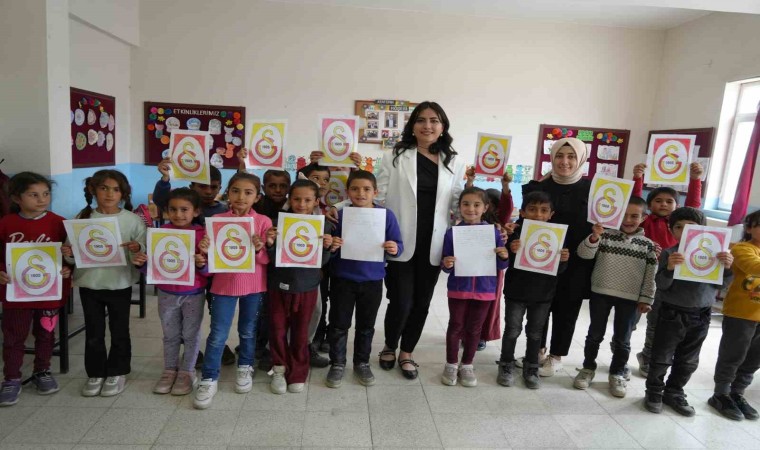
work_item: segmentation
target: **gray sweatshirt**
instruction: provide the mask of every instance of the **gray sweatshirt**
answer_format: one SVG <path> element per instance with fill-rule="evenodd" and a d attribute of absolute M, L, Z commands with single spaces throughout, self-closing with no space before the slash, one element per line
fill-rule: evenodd
<path fill-rule="evenodd" d="M 660 256 L 656 278 L 656 282 L 657 288 L 655 302 L 664 302 L 680 308 L 691 309 L 697 310 L 712 306 L 714 302 L 718 290 L 727 287 L 730 283 L 733 276 L 730 269 L 724 269 L 723 285 L 677 280 L 673 279 L 674 271 L 667 269 L 668 259 L 671 254 L 677 252 L 678 246 L 663 250 Z"/>

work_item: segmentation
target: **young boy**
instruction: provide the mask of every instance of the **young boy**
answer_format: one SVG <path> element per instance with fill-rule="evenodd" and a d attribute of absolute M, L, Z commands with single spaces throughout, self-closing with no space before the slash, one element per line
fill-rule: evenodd
<path fill-rule="evenodd" d="M 659 312 L 646 385 L 645 408 L 651 412 L 660 414 L 663 402 L 670 406 L 678 413 L 685 416 L 693 416 L 696 412 L 688 403 L 683 389 L 698 366 L 701 347 L 709 329 L 712 305 L 721 286 L 712 284 L 679 280 L 673 280 L 675 267 L 684 262 L 684 255 L 678 252 L 678 245 L 664 250 L 660 256 L 656 279 L 657 290 L 656 300 L 659 304 Z M 683 207 L 675 210 L 669 217 L 670 227 L 675 238 L 680 241 L 684 227 L 689 224 L 706 225 L 705 215 L 695 208 Z M 719 252 L 716 256 L 725 265 L 723 287 L 727 287 L 732 275 L 730 269 L 733 259 L 729 252 Z M 665 374 L 672 365 L 670 375 L 665 383 Z"/>
<path fill-rule="evenodd" d="M 376 317 L 382 298 L 382 286 L 385 275 L 385 262 L 370 262 L 342 259 L 340 249 L 332 258 L 330 269 L 331 277 L 331 302 L 328 333 L 330 361 L 331 366 L 326 379 L 326 386 L 333 388 L 340 387 L 346 364 L 346 350 L 348 334 L 355 306 L 356 316 L 353 362 L 353 370 L 360 383 L 366 386 L 374 384 L 375 379 L 370 367 L 369 361 Z M 347 183 L 347 193 L 353 208 L 384 208 L 374 205 L 373 201 L 378 192 L 375 176 L 368 171 L 358 170 L 350 173 Z M 404 251 L 398 221 L 390 209 L 385 209 L 385 239 L 383 246 L 386 255 L 397 256 Z M 337 237 L 342 237 L 344 209 L 339 212 L 339 220 L 333 233 Z"/>
<path fill-rule="evenodd" d="M 644 236 L 644 230 L 640 226 L 644 218 L 646 203 L 639 197 L 631 197 L 620 230 L 604 230 L 600 224 L 593 225 L 592 232 L 578 247 L 578 256 L 584 259 L 596 259 L 592 275 L 592 291 L 589 306 L 591 321 L 585 343 L 583 367 L 575 378 L 574 387 L 578 389 L 587 389 L 594 377 L 597 366 L 596 360 L 600 344 L 604 337 L 611 308 L 615 310 L 612 342 L 613 356 L 609 371 L 609 384 L 611 395 L 622 398 L 626 395 L 626 380 L 625 369 L 630 353 L 630 338 L 638 311 L 643 314 L 649 311 L 654 300 L 657 259 L 654 242 Z"/>
<path fill-rule="evenodd" d="M 254 208 L 257 213 L 267 216 L 275 223 L 281 210 L 287 201 L 287 194 L 291 184 L 291 178 L 289 172 L 282 170 L 267 170 L 263 176 L 263 187 L 264 195 L 262 199 L 254 204 Z"/>
<path fill-rule="evenodd" d="M 520 247 L 519 233 L 512 233 L 508 239 L 507 246 L 509 253 L 510 265 L 505 275 L 504 287 L 505 303 L 505 326 L 502 341 L 502 347 L 497 378 L 497 382 L 504 386 L 512 386 L 514 382 L 515 359 L 514 355 L 516 342 L 522 330 L 523 318 L 527 316 L 526 332 L 527 344 L 525 356 L 522 365 L 522 375 L 527 388 L 536 389 L 540 387 L 538 372 L 539 363 L 538 359 L 543 330 L 556 289 L 557 276 L 535 273 L 514 268 L 516 254 Z M 524 196 L 520 213 L 521 219 L 517 223 L 519 227 L 525 219 L 548 222 L 554 214 L 553 204 L 549 195 L 542 191 L 535 191 Z M 562 249 L 558 274 L 565 271 L 569 257 L 569 249 Z"/>

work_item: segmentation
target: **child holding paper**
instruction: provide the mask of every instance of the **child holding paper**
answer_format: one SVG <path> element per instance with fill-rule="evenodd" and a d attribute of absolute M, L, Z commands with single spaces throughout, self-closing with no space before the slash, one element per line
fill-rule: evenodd
<path fill-rule="evenodd" d="M 751 419 L 756 421 L 760 416 L 744 397 L 744 391 L 752 383 L 755 373 L 760 365 L 760 210 L 745 216 L 743 241 L 734 245 L 731 251 L 734 259 L 732 268 L 734 279 L 724 300 L 723 313 L 722 334 L 714 376 L 715 387 L 713 396 L 708 400 L 709 404 L 724 416 L 733 420 Z"/>
<path fill-rule="evenodd" d="M 198 385 L 193 404 L 196 409 L 205 409 L 210 406 L 216 393 L 223 349 L 231 327 L 237 305 L 239 304 L 238 329 L 240 348 L 236 378 L 235 392 L 240 393 L 250 392 L 252 385 L 253 368 L 256 342 L 257 317 L 262 301 L 262 293 L 266 292 L 268 255 L 264 250 L 264 242 L 263 237 L 272 226 L 270 219 L 255 212 L 252 206 L 258 201 L 260 192 L 260 179 L 252 174 L 238 172 L 230 179 L 226 192 L 231 210 L 213 217 L 252 217 L 254 224 L 254 232 L 251 238 L 255 253 L 255 273 L 218 273 L 213 276 L 211 288 L 212 299 L 210 303 L 211 321 L 202 372 L 202 379 Z M 209 236 L 204 236 L 199 248 L 206 254 L 210 243 Z"/>
<path fill-rule="evenodd" d="M 456 259 L 454 249 L 453 228 L 449 228 L 444 236 L 442 259 L 441 264 L 443 271 L 450 274 L 448 282 L 448 301 L 450 316 L 446 336 L 446 362 L 441 380 L 444 385 L 454 386 L 459 380 L 463 386 L 472 387 L 477 386 L 477 378 L 474 371 L 473 360 L 479 343 L 483 325 L 492 302 L 496 300 L 497 276 L 457 276 L 454 266 Z M 465 188 L 459 198 L 459 208 L 463 221 L 454 226 L 461 227 L 476 225 L 489 225 L 483 218 L 489 203 L 486 192 L 478 187 Z M 494 241 L 494 251 L 496 255 L 496 271 L 506 269 L 508 265 L 508 254 L 499 230 L 495 226 L 490 225 L 493 229 Z M 460 366 L 458 357 L 460 341 L 463 341 L 464 348 Z"/>
<path fill-rule="evenodd" d="M 663 403 L 670 406 L 677 412 L 685 416 L 693 416 L 696 412 L 688 403 L 683 389 L 698 366 L 700 350 L 709 330 L 712 306 L 718 291 L 729 284 L 732 275 L 730 269 L 733 259 L 729 252 L 720 252 L 716 254 L 717 259 L 725 266 L 723 282 L 724 286 L 707 283 L 673 279 L 676 266 L 684 262 L 684 255 L 679 253 L 677 245 L 663 250 L 660 256 L 656 279 L 657 288 L 655 300 L 660 305 L 646 385 L 645 408 L 655 414 L 661 412 Z M 669 221 L 673 236 L 681 241 L 684 228 L 687 224 L 706 225 L 705 215 L 697 209 L 689 207 L 683 207 L 675 210 L 670 216 Z M 665 378 L 669 367 L 671 371 L 666 383 Z"/>
<path fill-rule="evenodd" d="M 596 360 L 600 344 L 603 340 L 610 312 L 614 307 L 615 313 L 612 342 L 613 356 L 609 371 L 609 386 L 612 396 L 625 397 L 627 384 L 625 369 L 630 353 L 630 338 L 638 311 L 643 314 L 649 311 L 654 300 L 657 262 L 655 244 L 644 236 L 644 230 L 639 226 L 644 218 L 646 203 L 639 196 L 630 198 L 620 230 L 604 230 L 600 224 L 593 225 L 592 232 L 578 247 L 578 257 L 589 260 L 596 259 L 592 275 L 592 290 L 589 306 L 591 321 L 585 343 L 583 367 L 575 378 L 573 386 L 578 389 L 587 389 L 594 377 L 597 366 Z"/>
<path fill-rule="evenodd" d="M 200 244 L 205 234 L 204 227 L 195 222 L 200 214 L 201 200 L 197 192 L 189 188 L 178 188 L 169 193 L 167 210 L 170 222 L 161 227 L 167 229 L 193 230 L 195 234 L 195 265 L 196 269 L 193 286 L 177 286 L 169 284 L 158 284 L 158 311 L 163 331 L 164 359 L 164 370 L 152 391 L 157 394 L 187 395 L 191 392 L 196 381 L 195 366 L 201 342 L 200 328 L 203 317 L 205 290 L 208 280 L 205 257 L 201 254 Z M 133 263 L 137 266 L 147 267 L 148 254 L 140 252 L 133 257 Z M 183 356 L 180 361 L 180 346 L 184 344 Z"/>
<path fill-rule="evenodd" d="M 345 369 L 347 339 L 353 313 L 356 306 L 356 318 L 353 361 L 353 370 L 360 383 L 366 386 L 374 384 L 375 378 L 370 368 L 369 359 L 377 314 L 382 298 L 382 285 L 385 274 L 385 258 L 381 261 L 360 261 L 343 258 L 339 249 L 333 256 L 330 264 L 331 280 L 331 293 L 330 324 L 328 330 L 331 366 L 326 379 L 326 386 L 334 388 L 340 387 Z M 375 250 L 381 251 L 390 256 L 398 256 L 404 251 L 399 225 L 392 211 L 375 205 L 373 201 L 377 191 L 376 179 L 372 173 L 361 170 L 350 172 L 347 183 L 347 195 L 351 202 L 351 206 L 340 211 L 338 222 L 332 236 L 342 238 L 344 230 L 344 216 L 350 208 L 374 208 L 384 211 L 385 221 L 384 243 Z"/>
<path fill-rule="evenodd" d="M 35 340 L 35 355 L 32 376 L 25 381 L 33 383 L 39 395 L 46 395 L 58 392 L 59 386 L 49 370 L 55 339 L 54 330 L 60 308 L 64 305 L 69 293 L 69 282 L 63 283 L 62 299 L 49 301 L 7 302 L 5 285 L 10 282 L 10 275 L 5 272 L 6 262 L 6 244 L 25 242 L 65 242 L 66 235 L 63 218 L 47 210 L 51 201 L 52 182 L 43 176 L 32 172 L 22 172 L 13 176 L 8 182 L 8 191 L 11 202 L 11 212 L 0 220 L 0 293 L 3 309 L 2 327 L 3 339 L 3 370 L 4 380 L 0 389 L 0 406 L 9 406 L 17 404 L 22 384 L 21 379 L 25 345 L 31 324 Z M 70 274 L 70 267 L 64 266 L 61 272 L 66 279 Z"/>

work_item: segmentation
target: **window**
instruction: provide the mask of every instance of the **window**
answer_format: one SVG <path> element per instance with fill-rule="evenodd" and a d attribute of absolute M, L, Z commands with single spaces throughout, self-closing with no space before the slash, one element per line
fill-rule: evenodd
<path fill-rule="evenodd" d="M 718 208 L 724 210 L 730 210 L 734 200 L 739 175 L 743 165 L 756 118 L 758 105 L 760 101 L 760 81 L 754 80 L 748 80 L 740 84 L 727 152 L 725 166 L 718 201 Z"/>

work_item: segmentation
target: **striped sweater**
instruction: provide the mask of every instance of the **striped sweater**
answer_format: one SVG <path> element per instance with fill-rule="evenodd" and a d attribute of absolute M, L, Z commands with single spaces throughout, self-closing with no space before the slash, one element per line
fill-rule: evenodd
<path fill-rule="evenodd" d="M 618 230 L 606 230 L 595 244 L 590 241 L 591 235 L 579 244 L 577 252 L 580 258 L 587 259 L 596 259 L 592 275 L 592 292 L 647 304 L 653 304 L 655 291 L 655 276 L 658 263 L 654 244 L 651 240 L 645 237 L 643 228 L 639 228 L 635 234 L 629 236 Z"/>

